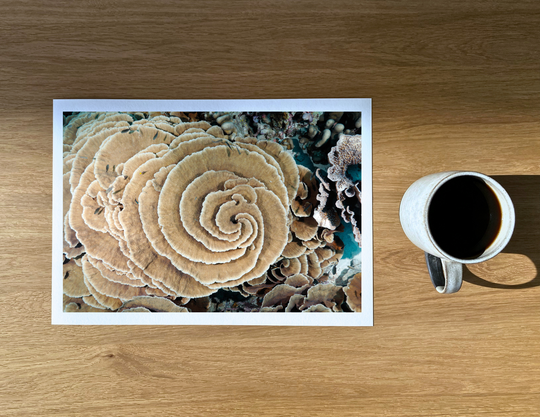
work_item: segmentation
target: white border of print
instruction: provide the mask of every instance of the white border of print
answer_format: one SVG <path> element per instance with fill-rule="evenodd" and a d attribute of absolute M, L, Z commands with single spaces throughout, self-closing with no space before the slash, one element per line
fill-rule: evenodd
<path fill-rule="evenodd" d="M 288 325 L 313 326 L 373 326 L 373 259 L 372 202 L 372 118 L 371 99 L 290 99 L 286 100 L 54 100 L 53 105 L 53 222 L 52 263 L 52 324 L 105 325 Z M 63 196 L 62 176 L 63 130 L 63 112 L 82 111 L 121 111 L 125 112 L 146 111 L 265 111 L 269 112 L 286 111 L 360 111 L 362 116 L 362 288 L 362 313 L 313 314 L 289 313 L 217 313 L 138 313 L 122 314 L 100 313 L 64 313 L 62 307 L 63 292 L 62 287 L 62 238 L 63 222 L 62 216 Z"/>

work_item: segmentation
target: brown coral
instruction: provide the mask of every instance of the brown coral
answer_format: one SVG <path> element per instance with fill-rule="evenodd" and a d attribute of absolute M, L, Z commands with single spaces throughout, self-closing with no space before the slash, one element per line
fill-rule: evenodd
<path fill-rule="evenodd" d="M 346 297 L 346 301 L 351 310 L 355 312 L 361 312 L 361 284 L 362 278 L 361 280 L 362 274 L 357 272 L 349 282 L 347 286 L 344 290 Z"/>
<path fill-rule="evenodd" d="M 312 286 L 307 280 L 303 281 L 300 277 L 295 277 L 295 280 L 288 280 L 288 282 L 275 287 L 265 295 L 262 306 L 270 311 L 275 311 L 281 307 L 287 312 L 338 312 L 343 311 L 341 307 L 345 299 L 343 288 L 329 283 L 319 284 Z"/>

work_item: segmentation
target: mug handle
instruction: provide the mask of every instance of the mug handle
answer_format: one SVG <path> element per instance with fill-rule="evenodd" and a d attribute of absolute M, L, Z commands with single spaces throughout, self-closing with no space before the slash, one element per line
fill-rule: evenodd
<path fill-rule="evenodd" d="M 432 282 L 438 292 L 442 294 L 448 294 L 457 292 L 461 288 L 462 282 L 462 272 L 463 268 L 461 264 L 453 261 L 445 260 L 425 252 L 426 263 L 430 276 Z"/>

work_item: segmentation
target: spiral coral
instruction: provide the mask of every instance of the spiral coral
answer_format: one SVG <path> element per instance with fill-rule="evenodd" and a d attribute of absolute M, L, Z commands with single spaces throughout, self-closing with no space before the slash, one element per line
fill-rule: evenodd
<path fill-rule="evenodd" d="M 102 307 L 116 310 L 126 301 L 142 296 L 183 297 L 200 297 L 211 294 L 221 287 L 229 287 L 262 276 L 281 254 L 287 242 L 290 222 L 288 215 L 290 200 L 295 196 L 298 185 L 298 172 L 294 160 L 278 144 L 251 140 L 234 143 L 221 139 L 218 130 L 214 129 L 215 136 L 207 132 L 211 126 L 205 122 L 196 122 L 188 126 L 179 119 L 159 116 L 146 120 L 135 121 L 127 114 L 82 114 L 79 119 L 73 118 L 66 129 L 69 149 L 65 156 L 70 162 L 66 176 L 71 187 L 66 191 L 65 252 L 68 258 L 75 248 L 85 253 L 81 260 L 85 283 L 89 292 Z M 78 126 L 78 134 L 73 139 L 73 125 Z"/>

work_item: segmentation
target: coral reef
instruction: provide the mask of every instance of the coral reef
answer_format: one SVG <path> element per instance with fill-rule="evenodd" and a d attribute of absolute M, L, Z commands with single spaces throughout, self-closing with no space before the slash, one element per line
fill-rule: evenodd
<path fill-rule="evenodd" d="M 349 303 L 344 282 L 337 286 L 328 273 L 343 255 L 343 244 L 334 233 L 340 224 L 319 222 L 316 216 L 320 185 L 310 169 L 295 162 L 292 141 L 326 118 L 324 113 L 262 113 L 138 112 L 134 113 L 74 113 L 64 115 L 64 311 L 173 312 L 208 311 L 334 311 L 355 311 L 355 302 Z M 341 191 L 348 199 L 350 186 Z M 337 151 L 332 158 L 340 158 Z"/>

